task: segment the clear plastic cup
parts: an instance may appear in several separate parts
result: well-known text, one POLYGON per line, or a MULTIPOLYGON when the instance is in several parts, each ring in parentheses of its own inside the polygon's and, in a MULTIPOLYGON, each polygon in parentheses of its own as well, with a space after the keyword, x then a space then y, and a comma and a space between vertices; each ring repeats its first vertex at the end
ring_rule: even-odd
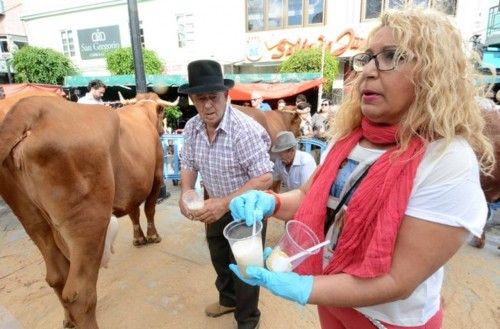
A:
POLYGON ((255 232, 253 232, 253 226, 247 226, 245 221, 238 222, 234 221, 225 226, 223 232, 224 236, 229 242, 241 274, 247 278, 246 271, 247 266, 257 266, 264 267, 262 236, 261 234, 263 226, 262 222, 258 221, 255 224, 255 232))
POLYGON ((278 244, 274 248, 271 254, 266 261, 266 267, 270 270, 276 272, 287 272, 291 271, 300 264, 308 257, 319 252, 319 250, 305 253, 302 257, 297 258, 290 262, 289 258, 303 251, 320 243, 319 239, 313 231, 306 225, 299 221, 293 220, 286 222, 285 231, 278 244))
POLYGON ((191 211, 199 210, 203 208, 204 206, 204 193, 203 189, 194 189, 186 191, 182 195, 182 199, 187 208, 191 211))

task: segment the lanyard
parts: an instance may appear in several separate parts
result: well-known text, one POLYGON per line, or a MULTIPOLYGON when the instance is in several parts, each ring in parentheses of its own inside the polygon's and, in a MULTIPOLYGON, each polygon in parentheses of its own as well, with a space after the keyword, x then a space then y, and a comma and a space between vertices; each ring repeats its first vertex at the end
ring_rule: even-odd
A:
POLYGON ((327 211, 327 216, 324 227, 324 234, 326 235, 329 228, 332 224, 335 219, 335 217, 339 211, 347 201, 347 200, 350 195, 356 188, 367 174, 372 164, 370 164, 362 173, 356 180, 354 183, 345 194, 344 194, 336 208, 331 210, 332 211, 327 211))

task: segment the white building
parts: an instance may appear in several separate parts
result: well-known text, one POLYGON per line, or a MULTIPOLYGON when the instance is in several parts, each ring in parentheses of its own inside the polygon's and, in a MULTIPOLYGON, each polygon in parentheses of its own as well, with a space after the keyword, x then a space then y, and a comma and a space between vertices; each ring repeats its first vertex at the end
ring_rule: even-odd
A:
POLYGON ((11 73, 12 69, 9 61, 12 57, 12 53, 27 43, 27 38, 23 22, 20 19, 22 8, 22 0, 0 0, 0 78, 3 83, 8 81, 7 73, 11 73))
MULTIPOLYGON (((354 53, 373 25, 379 11, 405 1, 381 0, 212 0, 208 1, 194 0, 173 1, 163 0, 138 0, 138 9, 144 47, 154 51, 166 62, 166 74, 186 74, 186 66, 189 61, 202 58, 212 58, 224 65, 228 73, 270 72, 276 70, 276 64, 287 58, 294 50, 311 46, 321 47, 323 39, 327 44, 328 49, 341 57, 348 57, 354 53)), ((130 46, 127 0, 24 0, 22 19, 25 23, 30 45, 48 47, 62 52, 69 56, 80 70, 82 75, 95 76, 108 74, 103 56, 103 50, 130 46)), ((417 2, 428 6, 447 5, 449 13, 454 16, 466 42, 472 35, 484 32, 490 0, 406 0, 417 2)))

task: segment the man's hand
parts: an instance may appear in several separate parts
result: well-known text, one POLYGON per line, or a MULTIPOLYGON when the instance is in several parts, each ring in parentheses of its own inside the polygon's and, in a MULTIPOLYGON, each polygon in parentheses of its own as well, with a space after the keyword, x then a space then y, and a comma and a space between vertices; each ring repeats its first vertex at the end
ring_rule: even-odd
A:
POLYGON ((228 210, 228 200, 225 198, 211 198, 204 201, 204 207, 200 210, 190 212, 193 214, 193 220, 197 220, 205 223, 210 224, 220 219, 228 210))

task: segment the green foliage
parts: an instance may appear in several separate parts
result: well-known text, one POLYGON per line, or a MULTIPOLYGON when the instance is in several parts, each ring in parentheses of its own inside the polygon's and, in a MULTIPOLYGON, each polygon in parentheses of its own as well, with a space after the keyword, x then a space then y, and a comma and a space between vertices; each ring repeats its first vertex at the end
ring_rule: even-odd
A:
POLYGON ((171 129, 176 129, 177 127, 178 119, 182 117, 182 111, 181 111, 179 106, 168 106, 164 107, 164 116, 167 120, 167 126, 173 128, 171 129))
MULTIPOLYGON (((280 68, 280 73, 298 73, 317 72, 321 72, 321 68, 322 48, 308 48, 310 49, 305 49, 294 52, 289 58, 281 63, 280 68)), ((327 94, 331 93, 333 81, 338 73, 338 60, 329 52, 325 50, 325 57, 323 73, 325 80, 323 84, 323 91, 327 94)))
MULTIPOLYGON (((105 56, 106 60, 107 68, 112 74, 117 75, 126 75, 135 73, 134 68, 134 64, 132 50, 131 46, 126 48, 120 48, 106 53, 105 56)), ((149 50, 142 48, 143 55, 144 67, 146 74, 160 74, 163 69, 163 64, 162 62, 154 51, 149 50)))
POLYGON ((63 84, 64 77, 76 73, 76 68, 69 58, 58 52, 48 48, 42 48, 30 46, 24 46, 15 53, 13 57, 13 66, 16 72, 15 77, 16 82, 44 83, 47 84, 63 84))

